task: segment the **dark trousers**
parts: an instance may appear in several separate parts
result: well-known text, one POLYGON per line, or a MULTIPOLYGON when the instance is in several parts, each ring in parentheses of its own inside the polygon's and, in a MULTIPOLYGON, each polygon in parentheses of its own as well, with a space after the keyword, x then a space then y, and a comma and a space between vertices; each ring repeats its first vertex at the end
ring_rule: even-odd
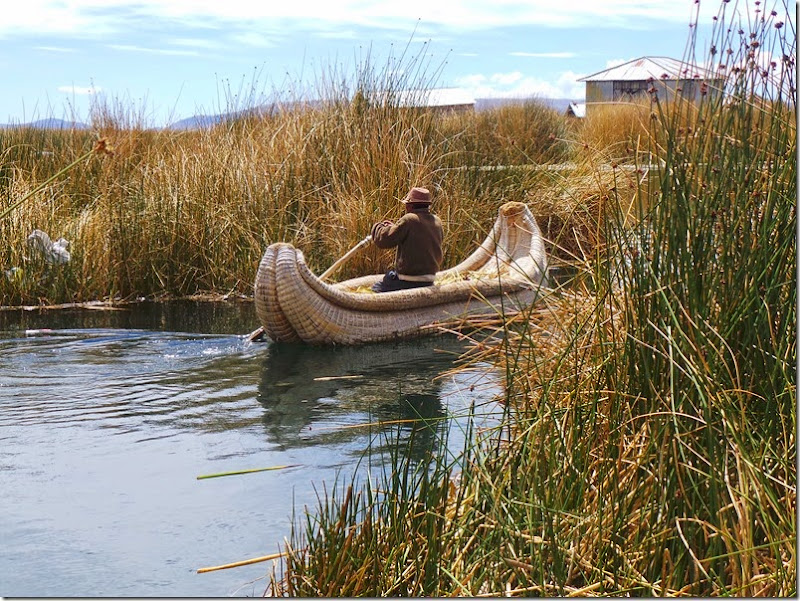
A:
POLYGON ((391 270, 387 272, 382 280, 377 282, 372 286, 372 290, 376 292, 387 292, 414 288, 425 287, 433 285, 433 282, 420 282, 408 281, 399 279, 395 270, 391 270))

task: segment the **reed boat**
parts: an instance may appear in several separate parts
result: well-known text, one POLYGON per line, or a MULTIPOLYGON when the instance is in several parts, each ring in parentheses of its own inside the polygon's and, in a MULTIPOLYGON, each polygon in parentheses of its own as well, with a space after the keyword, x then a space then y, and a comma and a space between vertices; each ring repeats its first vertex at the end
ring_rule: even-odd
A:
POLYGON ((324 282, 307 267, 302 251, 288 243, 274 243, 267 248, 259 265, 255 281, 255 303, 257 316, 267 336, 273 341, 349 345, 406 338, 436 333, 444 328, 457 328, 475 316, 513 315, 528 307, 536 300, 547 270, 547 259, 540 229, 528 207, 524 203, 510 202, 500 207, 496 221, 483 242, 461 263, 437 273, 434 286, 381 293, 370 292, 370 286, 382 278, 383 274, 368 275, 331 284, 324 282))

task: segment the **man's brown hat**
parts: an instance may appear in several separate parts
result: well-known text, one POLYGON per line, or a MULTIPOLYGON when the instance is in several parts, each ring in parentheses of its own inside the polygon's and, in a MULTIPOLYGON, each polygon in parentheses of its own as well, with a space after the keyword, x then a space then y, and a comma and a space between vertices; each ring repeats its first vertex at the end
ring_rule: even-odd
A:
POLYGON ((402 201, 405 203, 410 203, 431 204, 431 197, 428 189, 420 187, 413 187, 402 201))

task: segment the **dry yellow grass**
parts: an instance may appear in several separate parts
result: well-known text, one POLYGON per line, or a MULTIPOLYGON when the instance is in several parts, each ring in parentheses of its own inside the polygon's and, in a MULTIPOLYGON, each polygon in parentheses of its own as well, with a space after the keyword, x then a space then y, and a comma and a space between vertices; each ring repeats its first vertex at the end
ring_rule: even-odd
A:
MULTIPOLYGON (((398 201, 411 185, 426 185, 434 191, 434 209, 445 221, 445 258, 454 265, 481 240, 501 204, 511 200, 540 203, 539 215, 558 207, 560 229, 567 220, 583 236, 600 199, 584 204, 578 195, 563 194, 563 183, 549 181, 546 172, 513 165, 563 155, 565 143, 552 132, 562 133, 563 118, 533 104, 504 108, 503 112, 454 116, 427 111, 402 109, 376 94, 377 101, 354 103, 337 101, 321 107, 288 106, 268 114, 250 115, 203 130, 179 132, 138 128, 133 117, 108 108, 97 117, 94 132, 44 132, 26 129, 3 129, 2 187, 9 198, 19 199, 88 149, 101 136, 113 148, 113 156, 94 156, 34 195, 0 223, 0 234, 7 243, 0 250, 0 267, 23 267, 22 278, 0 278, 0 305, 165 295, 180 296, 202 292, 250 294, 255 268, 267 244, 288 240, 303 250, 312 269, 321 272, 367 234, 374 222, 402 214, 398 201), (24 244, 34 227, 71 242, 72 262, 54 270, 36 261, 24 244), (486 137, 486 123, 493 120, 504 123, 502 134, 486 137), (514 162, 509 169, 486 170, 499 156, 514 162), (538 120, 536 132, 531 131, 530 114, 548 118, 538 120)), ((386 270, 393 255, 370 248, 354 257, 338 275, 342 278, 386 270)))

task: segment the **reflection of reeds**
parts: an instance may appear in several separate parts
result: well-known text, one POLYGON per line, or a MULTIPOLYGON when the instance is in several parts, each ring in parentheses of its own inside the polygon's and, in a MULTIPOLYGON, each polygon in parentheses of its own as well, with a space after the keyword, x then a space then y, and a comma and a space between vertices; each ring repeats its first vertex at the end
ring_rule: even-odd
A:
POLYGON ((595 246, 573 263, 577 273, 569 288, 544 297, 527 315, 498 322, 494 341, 476 345, 470 360, 491 360, 505 368, 508 415, 502 435, 465 449, 457 479, 445 458, 408 480, 409 463, 398 462, 379 500, 371 487, 323 500, 318 518, 311 517, 301 538, 311 546, 286 558, 274 592, 302 595, 592 595, 791 596, 796 594, 796 144, 794 72, 795 40, 770 18, 753 22, 754 31, 730 38, 722 15, 713 45, 718 55, 750 58, 731 78, 731 102, 707 98, 698 104, 678 103, 667 110, 655 101, 654 146, 665 163, 651 172, 633 208, 616 179, 597 227, 607 245, 595 246), (788 64, 765 75, 758 47, 784 57, 788 64))

